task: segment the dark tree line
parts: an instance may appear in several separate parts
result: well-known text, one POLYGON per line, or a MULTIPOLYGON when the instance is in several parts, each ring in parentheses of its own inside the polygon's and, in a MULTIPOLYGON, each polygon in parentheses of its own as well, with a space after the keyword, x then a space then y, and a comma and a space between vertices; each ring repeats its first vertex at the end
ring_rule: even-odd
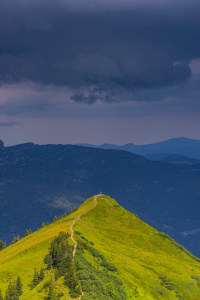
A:
POLYGON ((19 296, 22 295, 22 285, 20 276, 18 276, 16 281, 12 282, 10 282, 7 289, 5 294, 5 298, 4 299, 0 290, 0 300, 19 300, 19 296))
MULTIPOLYGON (((53 222, 54 223, 59 220, 64 218, 67 217, 67 213, 66 212, 62 215, 57 217, 57 216, 54 217, 53 222)), ((70 211, 68 215, 69 215, 77 211, 78 209, 79 208, 75 206, 73 209, 73 210, 70 211)))
POLYGON ((0 251, 6 248, 6 243, 4 243, 4 242, 0 240, 0 251))
POLYGON ((44 278, 45 277, 44 270, 42 267, 39 274, 38 272, 35 267, 34 271, 34 274, 33 279, 31 285, 31 287, 32 289, 40 283, 44 278))
POLYGON ((65 284, 68 286, 70 290, 70 294, 74 297, 78 297, 81 293, 81 288, 77 274, 76 268, 75 264, 73 260, 73 252, 72 248, 69 244, 68 242, 69 234, 64 232, 60 232, 58 236, 53 240, 50 246, 49 252, 50 253, 45 256, 44 261, 47 265, 47 269, 50 269, 52 266, 55 270, 55 279, 56 281, 59 277, 64 276, 65 284))
POLYGON ((25 233, 25 237, 26 237, 32 233, 32 231, 30 227, 28 231, 28 228, 25 233))
MULTIPOLYGON (((63 215, 57 217, 57 216, 54 217, 53 222, 54 223, 59 220, 62 219, 75 212, 78 210, 78 207, 74 207, 73 210, 71 210, 67 215, 66 211, 63 215)), ((11 245, 17 242, 24 237, 16 236, 14 236, 12 241, 10 245, 11 245)), ((0 240, 0 251, 4 249, 5 247, 6 249, 6 243, 4 243, 4 242, 0 240)), ((26 237, 31 234, 32 234, 32 232, 31 228, 27 229, 26 229, 25 233, 25 237, 26 237)), ((43 228, 48 225, 49 225, 48 221, 47 223, 43 222, 41 225, 41 228, 43 228)), ((38 229, 39 231, 39 228, 38 229)))
POLYGON ((60 299, 58 295, 56 293, 54 285, 52 279, 49 286, 49 292, 48 293, 47 300, 59 300, 60 299))

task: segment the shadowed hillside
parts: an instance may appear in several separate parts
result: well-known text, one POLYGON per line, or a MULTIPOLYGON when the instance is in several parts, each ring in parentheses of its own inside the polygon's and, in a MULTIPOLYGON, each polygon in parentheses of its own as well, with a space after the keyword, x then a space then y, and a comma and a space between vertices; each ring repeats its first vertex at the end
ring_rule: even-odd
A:
POLYGON ((14 235, 24 236, 26 229, 31 227, 34 231, 45 221, 51 222, 55 214, 59 215, 69 211, 75 206, 79 206, 87 197, 100 191, 104 193, 113 195, 124 207, 137 214, 145 221, 160 230, 168 233, 179 242, 195 254, 199 256, 200 241, 199 236, 200 221, 199 216, 200 174, 198 166, 182 166, 150 161, 141 156, 135 155, 124 151, 96 149, 67 145, 46 145, 42 146, 31 144, 25 144, 0 150, 0 178, 1 182, 0 191, 0 240, 10 242, 14 235))

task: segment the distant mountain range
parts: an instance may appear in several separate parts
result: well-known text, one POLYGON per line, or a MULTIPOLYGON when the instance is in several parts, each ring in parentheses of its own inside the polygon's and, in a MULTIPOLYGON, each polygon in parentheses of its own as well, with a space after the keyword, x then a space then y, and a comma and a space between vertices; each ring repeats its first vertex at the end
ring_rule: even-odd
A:
MULTIPOLYGON (((90 144, 76 144, 85 147, 89 147, 105 149, 112 149, 123 150, 128 151, 132 153, 142 155, 150 159, 155 160, 162 160, 171 155, 179 155, 183 157, 189 157, 197 159, 200 159, 200 140, 196 140, 182 137, 183 138, 175 138, 171 139, 161 142, 151 144, 141 145, 136 145, 132 143, 125 144, 120 146, 112 144, 103 144, 99 146, 94 145, 90 144)), ((186 160, 182 163, 187 163, 187 158, 186 160)))
MULTIPOLYGON (((59 220, 50 224, 14 243, 0 252, 0 289, 4 297, 11 281, 13 285, 19 275, 22 284, 20 300, 60 299, 89 300, 122 300, 139 299, 160 300, 164 299, 173 300, 179 299, 192 300, 198 300, 200 293, 199 278, 200 272, 200 260, 194 256, 164 233, 159 232, 122 207, 113 199, 105 195, 100 195, 89 198, 81 205, 78 210, 68 216, 64 216, 59 220), (73 249, 67 245, 75 246, 75 241, 78 246, 74 254, 74 262, 71 254, 73 249)), ((13 288, 12 299, 20 299, 13 296, 15 290, 13 288)))
POLYGON ((200 210, 200 164, 188 165, 163 163, 158 161, 151 161, 141 156, 125 151, 99 149, 69 145, 36 145, 29 143, 0 149, 0 240, 11 242, 14 235, 24 236, 26 229, 36 230, 43 222, 52 221, 53 217, 70 211, 74 206, 78 206, 91 195, 101 192, 110 195, 118 200, 119 204, 136 214, 146 222, 159 230, 167 233, 193 253, 200 257, 200 220, 199 216, 200 210))
MULTIPOLYGON (((198 159, 183 156, 174 154, 175 155, 171 155, 161 158, 160 160, 159 158, 160 161, 174 164, 187 164, 191 165, 200 164, 200 160, 198 159)), ((158 160, 159 159, 156 159, 152 157, 151 158, 149 154, 148 159, 154 160, 158 160)))

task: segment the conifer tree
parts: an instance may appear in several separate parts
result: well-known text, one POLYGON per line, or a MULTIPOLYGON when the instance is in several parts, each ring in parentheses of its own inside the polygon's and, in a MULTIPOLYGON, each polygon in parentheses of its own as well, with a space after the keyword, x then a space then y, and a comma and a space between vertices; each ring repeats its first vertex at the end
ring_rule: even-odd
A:
POLYGON ((51 280, 49 287, 48 298, 48 300, 51 300, 54 292, 54 288, 53 283, 51 280))
POLYGON ((78 207, 74 207, 73 209, 73 213, 74 212, 78 210, 78 207))
POLYGON ((2 293, 0 288, 0 300, 4 300, 3 299, 2 293))
POLYGON ((2 250, 4 245, 3 241, 0 240, 0 252, 2 250))
POLYGON ((8 288, 6 292, 5 300, 19 300, 19 295, 16 287, 16 283, 15 282, 13 283, 10 282, 8 286, 8 288))
POLYGON ((54 287, 52 279, 49 287, 49 291, 48 295, 47 300, 56 300, 60 298, 56 296, 55 288, 54 287))
POLYGON ((76 273, 76 269, 74 264, 73 262, 69 265, 68 270, 64 278, 65 279, 65 283, 70 289, 74 290, 75 288, 78 284, 78 278, 76 273))
POLYGON ((9 300, 9 297, 8 290, 7 288, 5 295, 5 299, 3 300, 9 300))
POLYGON ((36 286, 39 282, 39 275, 36 269, 34 271, 33 281, 33 285, 36 286))
POLYGON ((13 244, 17 242, 19 240, 17 236, 16 238, 15 235, 11 244, 13 244))
POLYGON ((22 295, 22 284, 20 276, 18 276, 17 279, 16 284, 16 288, 19 295, 19 296, 22 295))
POLYGON ((52 266, 52 262, 53 264, 52 259, 52 258, 50 254, 47 254, 44 259, 44 263, 47 264, 47 270, 49 270, 52 266))
POLYGON ((32 234, 32 231, 30 227, 29 230, 29 234, 32 234))
POLYGON ((66 211, 61 217, 61 218, 65 218, 67 215, 66 211))
POLYGON ((53 224, 54 223, 58 220, 57 216, 55 216, 53 220, 53 224))
POLYGON ((25 233, 25 237, 27 237, 29 234, 29 230, 27 229, 25 233))
POLYGON ((45 277, 44 270, 45 269, 41 268, 39 276, 39 280, 42 281, 44 278, 45 277))

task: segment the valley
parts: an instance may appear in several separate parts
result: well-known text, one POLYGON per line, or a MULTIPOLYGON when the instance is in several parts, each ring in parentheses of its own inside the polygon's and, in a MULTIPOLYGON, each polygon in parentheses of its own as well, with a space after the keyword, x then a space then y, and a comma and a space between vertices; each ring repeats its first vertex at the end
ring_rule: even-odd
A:
POLYGON ((37 230, 43 222, 51 223, 55 215, 61 215, 72 210, 74 206, 79 207, 90 195, 99 193, 100 190, 105 194, 111 195, 118 200, 119 204, 137 215, 143 220, 157 229, 168 234, 194 254, 200 257, 199 251, 200 247, 200 222, 199 218, 200 172, 198 165, 181 165, 152 161, 140 156, 125 151, 97 149, 68 145, 35 145, 30 143, 9 147, 5 147, 0 150, 0 183, 0 240, 8 244, 12 242, 14 236, 23 237, 27 229, 37 230))

